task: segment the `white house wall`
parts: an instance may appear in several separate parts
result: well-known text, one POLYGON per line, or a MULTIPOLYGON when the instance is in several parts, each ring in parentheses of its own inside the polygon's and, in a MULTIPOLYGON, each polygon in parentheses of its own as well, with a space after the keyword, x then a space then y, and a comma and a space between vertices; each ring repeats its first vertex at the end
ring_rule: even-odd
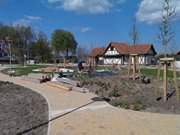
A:
POLYGON ((120 58, 105 58, 104 61, 105 66, 106 65, 110 65, 117 64, 119 65, 122 64, 122 59, 120 58))
MULTIPOLYGON (((118 64, 118 65, 122 64, 122 60, 123 62, 122 58, 118 58, 114 57, 115 58, 104 58, 104 63, 105 65, 109 65, 118 64)), ((119 52, 114 48, 112 50, 111 46, 109 49, 108 47, 107 53, 106 51, 105 56, 119 56, 119 52)))
POLYGON ((105 54, 105 56, 115 56, 120 54, 118 52, 114 47, 112 51, 110 47, 105 54))
MULTIPOLYGON (((122 65, 120 64, 124 65, 128 64, 128 62, 124 62, 122 57, 118 58, 102 58, 99 60, 103 60, 105 65, 111 65, 115 64, 122 65)), ((139 64, 144 65, 151 65, 152 63, 152 61, 154 57, 152 56, 139 56, 141 57, 137 57, 139 58, 137 59, 139 64)), ((134 63, 134 59, 132 57, 132 63, 134 63)))
POLYGON ((139 56, 138 59, 139 64, 145 64, 146 63, 145 60, 146 62, 145 58, 146 60, 145 56, 139 56))
POLYGON ((104 60, 104 58, 103 57, 99 57, 99 60, 104 60))
MULTIPOLYGON (((155 57, 151 56, 139 56, 138 59, 137 59, 139 64, 144 65, 148 65, 152 64, 152 59, 155 57)), ((132 63, 134 63, 134 59, 132 57, 132 63)))
MULTIPOLYGON (((125 65, 129 63, 127 62, 130 60, 125 60, 124 62, 123 56, 122 57, 119 53, 115 48, 111 49, 113 48, 109 47, 104 55, 104 59, 103 57, 100 57, 99 60, 104 61, 105 66, 106 65, 111 65, 116 64, 120 65, 121 64, 125 65)), ((154 51, 152 49, 147 53, 151 55, 142 55, 138 57, 138 63, 142 65, 148 65, 152 64, 152 60, 154 59, 153 53, 154 55, 154 51)), ((128 57, 128 55, 125 55, 124 57, 128 57)), ((134 61, 132 58, 132 63, 134 63, 134 61)))
POLYGON ((152 64, 152 60, 154 59, 154 56, 147 56, 146 59, 146 63, 147 65, 152 64))
POLYGON ((176 61, 176 62, 175 65, 176 63, 176 68, 180 69, 180 61, 176 61))

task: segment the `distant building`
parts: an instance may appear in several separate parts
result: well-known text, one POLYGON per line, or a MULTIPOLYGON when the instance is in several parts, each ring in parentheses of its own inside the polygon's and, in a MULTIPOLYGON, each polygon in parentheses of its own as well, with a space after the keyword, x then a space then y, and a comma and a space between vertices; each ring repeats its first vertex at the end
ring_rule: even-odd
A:
POLYGON ((176 61, 180 61, 180 50, 178 53, 177 51, 176 57, 176 61))
POLYGON ((180 51, 179 51, 176 56, 176 67, 180 69, 180 51))
POLYGON ((129 60, 128 57, 129 59, 129 46, 127 44, 123 43, 117 43, 113 42, 109 44, 104 53, 104 64, 118 64, 120 65, 127 64, 129 60))
POLYGON ((90 56, 92 59, 93 57, 93 64, 104 64, 104 57, 103 59, 104 55, 105 48, 95 48, 93 49, 92 50, 90 56))
POLYGON ((0 57, 4 57, 8 56, 8 49, 9 49, 7 44, 3 41, 0 41, 0 57))
POLYGON ((176 54, 180 56, 180 51, 176 54))
POLYGON ((7 44, 3 41, 0 41, 0 61, 1 63, 5 63, 9 61, 9 56, 8 52, 9 48, 7 44))
POLYGON ((91 57, 94 57, 96 62, 96 64, 113 65, 113 64, 122 65, 128 64, 129 60, 129 56, 132 54, 137 54, 138 56, 138 60, 140 64, 146 65, 150 65, 155 63, 155 58, 153 57, 157 54, 155 50, 153 45, 147 44, 140 44, 132 46, 129 46, 129 45, 125 43, 121 43, 111 42, 107 47, 106 49, 102 48, 96 48, 92 50, 91 57))

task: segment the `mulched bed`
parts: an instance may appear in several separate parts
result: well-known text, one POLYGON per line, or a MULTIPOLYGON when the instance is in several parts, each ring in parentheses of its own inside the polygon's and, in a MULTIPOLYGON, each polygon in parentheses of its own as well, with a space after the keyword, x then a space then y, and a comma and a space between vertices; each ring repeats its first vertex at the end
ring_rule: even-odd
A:
MULTIPOLYGON (((161 91, 160 92, 157 96, 155 90, 157 90, 157 81, 152 79, 150 84, 144 84, 139 80, 134 81, 127 78, 127 75, 121 73, 121 74, 115 76, 101 77, 90 78, 82 81, 82 84, 92 92, 95 93, 100 96, 105 97, 105 98, 110 104, 114 106, 138 111, 142 111, 158 113, 169 114, 180 114, 180 102, 177 102, 175 93, 169 98, 167 102, 163 102, 163 99, 157 101, 157 98, 163 96, 163 92, 162 88, 158 89, 161 91)), ((169 92, 173 91, 173 87, 171 87, 169 92)), ((162 82, 158 85, 162 87, 162 82)), ((170 85, 172 85, 172 82, 170 82, 170 85)), ((180 85, 180 81, 178 84, 180 85)))
POLYGON ((42 126, 41 124, 48 121, 48 105, 46 101, 41 95, 36 93, 31 90, 8 82, 0 82, 0 134, 3 135, 47 135, 48 125, 43 125, 42 126), (34 127, 38 127, 34 129, 30 129, 34 127))

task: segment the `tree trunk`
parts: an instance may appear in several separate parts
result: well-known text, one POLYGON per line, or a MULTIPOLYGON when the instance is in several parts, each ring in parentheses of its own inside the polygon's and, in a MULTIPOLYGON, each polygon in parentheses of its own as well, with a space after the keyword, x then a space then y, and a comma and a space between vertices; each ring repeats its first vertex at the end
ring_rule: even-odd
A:
POLYGON ((66 58, 68 58, 69 50, 67 47, 66 52, 66 58))

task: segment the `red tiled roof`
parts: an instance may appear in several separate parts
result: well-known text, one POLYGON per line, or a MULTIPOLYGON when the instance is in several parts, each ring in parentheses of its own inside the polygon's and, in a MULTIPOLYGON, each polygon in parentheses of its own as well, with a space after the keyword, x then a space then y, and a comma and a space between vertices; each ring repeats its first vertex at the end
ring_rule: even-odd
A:
POLYGON ((123 43, 117 43, 114 42, 110 43, 110 44, 106 50, 110 47, 114 47, 120 54, 146 54, 151 50, 149 49, 153 49, 155 53, 156 53, 154 49, 153 45, 147 44, 139 44, 132 46, 127 45, 129 44, 123 43))
POLYGON ((148 54, 151 49, 153 50, 156 55, 156 52, 153 46, 154 45, 146 44, 138 44, 133 46, 129 46, 127 43, 123 43, 111 42, 107 48, 94 48, 91 53, 91 56, 94 57, 100 56, 104 55, 104 54, 110 47, 114 47, 119 53, 120 54, 125 55, 134 54, 138 54, 142 55, 144 54, 148 54))
MULTIPOLYGON (((117 43, 114 42, 110 43, 110 46, 115 48, 120 54, 128 54, 129 47, 128 44, 124 43, 117 43)), ((108 46, 107 50, 109 48, 108 46)))
POLYGON ((148 54, 148 53, 152 48, 154 46, 150 45, 146 44, 147 45, 138 45, 130 46, 129 49, 129 53, 132 54, 148 54))
POLYGON ((91 53, 90 56, 94 57, 101 56, 104 54, 105 48, 94 48, 91 53))

